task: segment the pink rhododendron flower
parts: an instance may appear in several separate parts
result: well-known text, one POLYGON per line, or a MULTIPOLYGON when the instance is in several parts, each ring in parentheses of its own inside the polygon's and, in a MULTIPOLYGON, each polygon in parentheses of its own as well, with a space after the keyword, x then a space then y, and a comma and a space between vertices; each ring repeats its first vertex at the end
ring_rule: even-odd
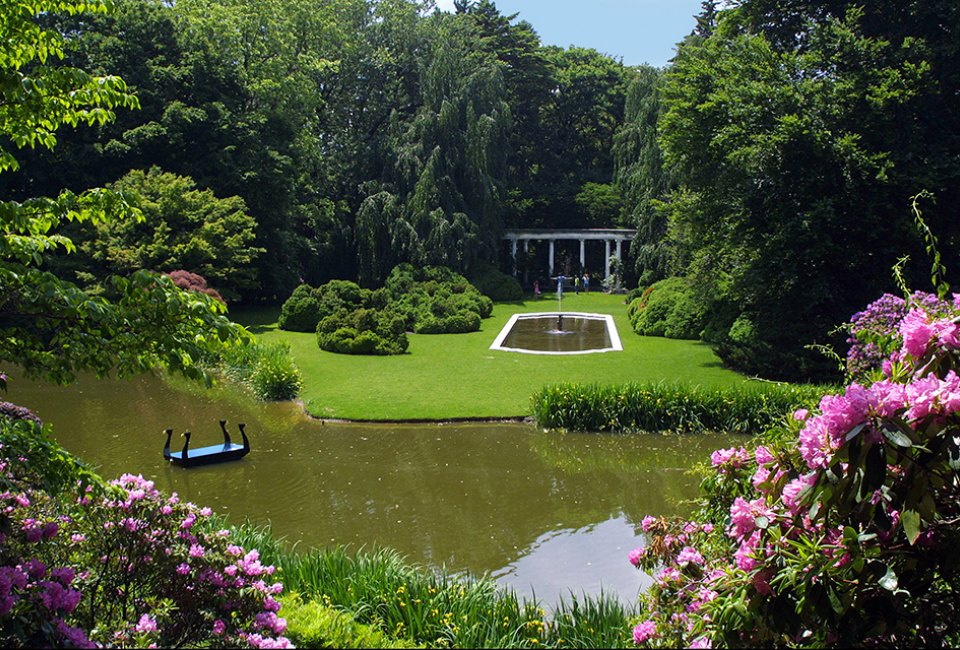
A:
POLYGON ((903 350, 917 359, 926 353, 930 341, 934 334, 934 328, 930 325, 926 312, 921 309, 911 309, 900 323, 899 330, 903 340, 903 350))
POLYGON ((692 649, 702 650, 705 649, 712 649, 713 647, 712 641, 709 638, 701 636, 696 639, 688 646, 692 649))
POLYGON ((813 472, 793 480, 788 483, 784 488, 781 497, 783 503, 790 511, 792 515, 797 515, 800 509, 799 498, 802 492, 809 487, 812 487, 816 482, 816 476, 813 472))
POLYGON ((818 417, 812 417, 805 425, 799 435, 799 452, 810 469, 824 468, 828 466, 836 449, 824 421, 818 417))
POLYGON ((158 629, 156 621, 148 614, 143 614, 134 628, 134 631, 140 633, 145 633, 154 632, 158 629))
POLYGON ((764 466, 759 466, 753 476, 751 482, 755 489, 760 490, 760 486, 770 479, 770 470, 764 466))
POLYGON ((906 413, 906 419, 911 420, 920 420, 937 411, 937 401, 941 388, 941 381, 934 375, 928 375, 909 384, 906 388, 907 397, 911 405, 906 413))
POLYGON ((644 643, 648 640, 660 636, 657 632, 655 623, 651 620, 647 620, 635 626, 633 630, 633 637, 634 643, 638 645, 644 643))
POLYGON ((755 459, 758 465, 763 465, 771 463, 775 460, 775 458, 770 450, 765 446, 760 445, 755 449, 754 454, 755 459))
POLYGON ((739 468, 746 464, 751 458, 751 454, 743 447, 733 448, 717 450, 711 454, 711 464, 721 473, 728 473, 730 470, 739 468))
POLYGON ((639 547, 634 549, 628 554, 628 558, 631 564, 635 566, 635 567, 639 566, 640 560, 644 558, 646 554, 646 548, 642 547, 639 547))
POLYGON ((835 447, 839 446, 843 441, 846 435, 852 428, 866 420, 870 406, 871 400, 868 390, 855 383, 848 386, 843 395, 825 395, 821 400, 819 405, 821 414, 815 418, 822 421, 835 447))
POLYGON ((728 533, 736 539, 741 539, 756 529, 756 519, 761 516, 772 520, 775 515, 766 503, 762 497, 749 502, 741 497, 737 497, 730 509, 731 525, 728 533))
POLYGON ((676 558, 676 562, 681 566, 685 566, 689 564, 693 564, 701 567, 704 563, 704 558, 697 550, 688 546, 682 549, 676 558))
POLYGON ((880 417, 890 417, 907 406, 907 398, 906 387, 901 384, 884 379, 875 383, 869 388, 873 398, 872 403, 872 410, 874 414, 880 417))
POLYGON ((753 570, 759 566, 760 562, 756 557, 760 539, 760 531, 756 529, 751 536, 743 541, 734 555, 735 563, 738 568, 748 572, 753 570))

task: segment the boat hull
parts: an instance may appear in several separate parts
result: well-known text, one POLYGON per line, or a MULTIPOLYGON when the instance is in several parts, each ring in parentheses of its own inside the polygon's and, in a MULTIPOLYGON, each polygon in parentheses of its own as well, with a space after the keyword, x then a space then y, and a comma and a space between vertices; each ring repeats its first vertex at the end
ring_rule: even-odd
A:
POLYGON ((170 452, 166 459, 176 465, 186 467, 205 465, 238 460, 249 453, 249 449, 242 445, 232 444, 228 445, 217 445, 189 450, 185 460, 181 452, 170 452))

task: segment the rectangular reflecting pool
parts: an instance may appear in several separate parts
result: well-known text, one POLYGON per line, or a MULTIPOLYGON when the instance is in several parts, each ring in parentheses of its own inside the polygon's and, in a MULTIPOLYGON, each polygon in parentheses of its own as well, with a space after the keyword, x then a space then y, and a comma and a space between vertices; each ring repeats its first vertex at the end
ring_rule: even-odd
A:
POLYGON ((515 314, 508 322, 489 349, 536 354, 580 354, 598 352, 621 351, 622 347, 613 318, 608 315, 573 312, 532 314, 515 314))

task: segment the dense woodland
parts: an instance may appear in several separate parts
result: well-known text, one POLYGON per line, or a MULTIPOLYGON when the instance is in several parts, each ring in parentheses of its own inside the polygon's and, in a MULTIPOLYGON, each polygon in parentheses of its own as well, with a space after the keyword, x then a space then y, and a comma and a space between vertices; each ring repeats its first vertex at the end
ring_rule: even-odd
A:
POLYGON ((64 63, 93 73, 119 75, 139 99, 139 110, 118 109, 115 120, 58 132, 56 149, 19 150, 20 170, 0 175, 0 197, 15 200, 108 185, 131 196, 148 219, 69 225, 78 253, 48 259, 47 267, 93 291, 111 274, 142 270, 199 272, 228 301, 281 303, 302 281, 315 286, 339 277, 376 289, 397 264, 444 265, 470 277, 480 262, 501 263, 505 227, 636 227, 639 232, 632 249, 641 288, 677 276, 690 285, 703 336, 733 367, 774 378, 812 378, 832 372, 831 360, 804 346, 844 341, 834 329, 879 293, 897 288, 892 267, 908 254, 902 273, 917 287, 929 281, 929 240, 918 230, 911 198, 928 191, 917 203, 950 273, 960 268, 960 111, 960 6, 953 0, 880 0, 873 2, 778 0, 706 2, 666 68, 630 67, 595 50, 544 46, 533 25, 499 11, 491 0, 457 0, 455 13, 434 12, 432 3, 407 0, 118 0, 110 15, 50 16, 70 45, 64 63))

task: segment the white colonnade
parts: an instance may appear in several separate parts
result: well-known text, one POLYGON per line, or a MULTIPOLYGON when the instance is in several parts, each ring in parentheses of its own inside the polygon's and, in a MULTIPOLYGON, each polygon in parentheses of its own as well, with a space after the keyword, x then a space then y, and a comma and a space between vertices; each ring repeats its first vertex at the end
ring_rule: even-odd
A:
POLYGON ((518 249, 518 242, 522 241, 524 245, 524 253, 529 252, 529 244, 531 240, 548 242, 548 257, 549 273, 555 273, 556 257, 555 241, 579 241, 579 260, 581 268, 586 267, 586 241, 603 241, 605 249, 604 264, 604 279, 608 280, 610 276, 611 247, 615 246, 616 258, 622 261, 622 243, 631 241, 636 234, 636 230, 628 229, 525 229, 523 230, 509 230, 504 234, 504 239, 510 241, 512 258, 514 265, 514 273, 516 273, 516 261, 518 249))

